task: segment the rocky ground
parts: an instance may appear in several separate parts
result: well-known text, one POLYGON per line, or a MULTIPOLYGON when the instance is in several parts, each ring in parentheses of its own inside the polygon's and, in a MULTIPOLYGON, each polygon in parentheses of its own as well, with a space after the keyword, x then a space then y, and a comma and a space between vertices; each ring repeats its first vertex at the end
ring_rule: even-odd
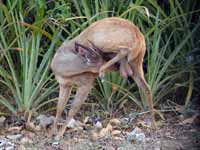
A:
POLYGON ((11 150, 16 149, 23 150, 27 149, 34 150, 99 150, 166 150, 195 150, 200 149, 200 137, 199 116, 195 115, 185 118, 179 115, 174 115, 173 113, 165 114, 165 120, 159 121, 157 123, 159 128, 155 131, 151 131, 147 122, 145 125, 145 119, 141 118, 139 119, 132 125, 134 121, 130 122, 127 122, 127 118, 120 118, 110 119, 106 121, 102 122, 98 121, 92 124, 89 117, 86 117, 84 121, 80 122, 74 120, 71 124, 69 128, 66 132, 63 139, 58 141, 52 139, 48 137, 48 131, 47 127, 44 122, 46 122, 46 124, 51 123, 51 117, 46 117, 46 120, 43 118, 45 120, 40 120, 40 124, 43 121, 43 126, 34 126, 35 130, 37 129, 38 131, 31 130, 26 128, 22 125, 13 124, 13 126, 1 127, 0 134, 0 150, 11 150))

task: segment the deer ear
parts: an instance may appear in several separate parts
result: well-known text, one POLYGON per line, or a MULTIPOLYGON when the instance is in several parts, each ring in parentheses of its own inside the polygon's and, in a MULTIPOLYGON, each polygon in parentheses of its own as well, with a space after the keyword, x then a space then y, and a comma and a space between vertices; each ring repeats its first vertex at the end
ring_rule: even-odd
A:
POLYGON ((101 53, 98 52, 101 50, 98 49, 90 42, 92 48, 85 46, 77 42, 75 42, 75 53, 80 54, 83 56, 84 54, 89 55, 91 55, 93 57, 102 57, 101 53))
POLYGON ((102 50, 95 46, 92 42, 88 40, 88 41, 92 47, 92 52, 96 55, 100 56, 101 58, 103 55, 102 50))
POLYGON ((75 42, 75 49, 74 47, 75 54, 76 54, 84 58, 88 64, 93 63, 97 63, 100 59, 98 58, 102 58, 96 54, 94 50, 79 43, 75 42))
POLYGON ((74 49, 76 54, 78 54, 80 56, 85 56, 89 54, 89 50, 87 49, 90 49, 76 42, 75 43, 75 49, 74 49))

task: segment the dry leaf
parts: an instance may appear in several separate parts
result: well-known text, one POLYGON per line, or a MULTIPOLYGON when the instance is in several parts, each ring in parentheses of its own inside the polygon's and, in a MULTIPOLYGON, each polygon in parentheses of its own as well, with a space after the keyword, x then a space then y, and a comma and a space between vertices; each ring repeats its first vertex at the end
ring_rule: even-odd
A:
POLYGON ((92 140, 96 141, 99 137, 99 134, 96 132, 92 132, 92 137, 91 135, 92 139, 92 140))
POLYGON ((90 116, 86 116, 83 122, 85 124, 88 122, 90 118, 88 117, 90 116))
POLYGON ((113 129, 111 124, 109 123, 106 127, 106 128, 101 129, 101 131, 99 133, 99 137, 102 137, 100 138, 107 136, 105 135, 109 135, 111 133, 112 129, 113 129))
POLYGON ((104 129, 101 129, 100 134, 99 132, 98 137, 102 138, 103 137, 104 137, 109 134, 109 132, 106 128, 102 128, 104 129))
POLYGON ((106 127, 106 128, 108 131, 112 131, 113 128, 111 124, 109 122, 106 127))
POLYGON ((119 130, 116 130, 112 131, 111 135, 112 133, 112 136, 117 136, 121 134, 121 131, 119 130))
POLYGON ((19 132, 22 128, 22 126, 16 126, 8 128, 8 131, 11 132, 19 132))
POLYGON ((119 120, 120 119, 114 118, 110 120, 110 124, 115 125, 120 125, 121 123, 121 121, 119 120))
POLYGON ((179 123, 180 125, 191 124, 192 124, 197 116, 197 115, 192 116, 194 117, 188 118, 179 123))

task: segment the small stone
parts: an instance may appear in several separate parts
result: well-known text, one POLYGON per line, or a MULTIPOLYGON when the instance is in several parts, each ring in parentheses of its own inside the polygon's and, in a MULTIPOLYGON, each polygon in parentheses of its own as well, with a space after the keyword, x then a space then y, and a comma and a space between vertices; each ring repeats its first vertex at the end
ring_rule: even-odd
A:
POLYGON ((54 118, 53 116, 47 117, 49 116, 43 115, 39 115, 37 118, 38 121, 39 119, 39 125, 43 128, 47 128, 48 126, 53 124, 54 118))
POLYGON ((4 116, 1 116, 0 119, 0 127, 3 127, 4 125, 4 123, 6 119, 4 116))
POLYGON ((51 144, 54 146, 56 146, 60 144, 59 141, 60 140, 56 140, 51 144))
POLYGON ((14 146, 9 146, 4 149, 6 150, 15 150, 14 146))
POLYGON ((36 131, 40 131, 41 130, 41 126, 39 125, 38 125, 35 127, 36 131))
POLYGON ((140 142, 144 142, 145 140, 145 135, 140 128, 136 127, 133 131, 127 134, 127 140, 130 142, 135 141, 140 142))
POLYGON ((122 141, 124 139, 122 137, 118 137, 116 136, 112 138, 115 140, 117 140, 120 141, 118 140, 122 141))
POLYGON ((60 140, 61 140, 61 137, 57 135, 57 136, 54 137, 55 142, 52 143, 53 146, 58 145, 60 140))
POLYGON ((23 137, 20 142, 23 144, 25 144, 29 143, 30 144, 34 142, 30 139, 26 137, 23 137))
POLYGON ((20 150, 26 150, 25 146, 23 145, 21 145, 17 148, 20 150))
POLYGON ((130 118, 124 118, 120 119, 122 121, 119 121, 123 124, 128 124, 130 122, 130 118))
POLYGON ((169 132, 165 132, 165 136, 168 136, 166 137, 171 136, 171 133, 169 132))
POLYGON ((0 148, 4 146, 5 144, 6 146, 6 142, 7 143, 5 139, 0 139, 0 148))
POLYGON ((75 128, 77 125, 76 120, 73 119, 73 118, 68 122, 67 127, 70 128, 75 128))
POLYGON ((142 133, 142 129, 141 129, 137 127, 131 132, 133 134, 142 133))
POLYGON ((2 123, 7 119, 3 116, 1 116, 0 119, 0 123, 2 123))
POLYGON ((92 136, 91 136, 93 141, 96 141, 97 140, 99 136, 98 133, 94 132, 92 132, 92 136))
POLYGON ((143 133, 139 133, 137 134, 136 135, 136 141, 143 142, 145 141, 145 134, 143 133))
POLYGON ((0 140, 0 150, 14 150, 15 146, 15 145, 8 140, 9 139, 3 138, 1 139, 0 140))
POLYGON ((99 121, 98 121, 94 124, 95 128, 100 129, 103 127, 102 123, 99 121))
POLYGON ((7 138, 11 140, 16 140, 21 138, 23 136, 21 134, 18 134, 14 135, 7 135, 7 138))

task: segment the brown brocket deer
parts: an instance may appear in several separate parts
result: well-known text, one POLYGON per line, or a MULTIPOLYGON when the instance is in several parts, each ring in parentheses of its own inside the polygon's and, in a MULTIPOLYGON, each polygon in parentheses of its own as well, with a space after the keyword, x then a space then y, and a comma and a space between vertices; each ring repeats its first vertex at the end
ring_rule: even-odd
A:
POLYGON ((145 41, 144 37, 138 28, 134 24, 127 20, 114 17, 103 19, 94 23, 87 28, 79 35, 73 39, 69 41, 64 42, 59 48, 56 53, 52 61, 51 67, 60 86, 59 98, 57 106, 57 110, 56 117, 54 122, 53 129, 55 132, 57 129, 57 123, 62 113, 69 98, 72 86, 74 83, 78 86, 76 95, 70 110, 66 118, 66 121, 61 130, 57 136, 59 137, 63 135, 67 126, 67 124, 74 116, 78 111, 86 99, 93 85, 95 79, 100 73, 100 77, 106 71, 110 71, 114 68, 115 69, 119 69, 122 75, 126 77, 130 76, 134 79, 137 84, 144 92, 146 96, 152 119, 152 127, 155 128, 156 126, 154 116, 152 97, 151 91, 144 77, 143 68, 143 58, 145 54, 146 48, 145 41), (117 63, 121 66, 118 67, 113 67, 117 63))

